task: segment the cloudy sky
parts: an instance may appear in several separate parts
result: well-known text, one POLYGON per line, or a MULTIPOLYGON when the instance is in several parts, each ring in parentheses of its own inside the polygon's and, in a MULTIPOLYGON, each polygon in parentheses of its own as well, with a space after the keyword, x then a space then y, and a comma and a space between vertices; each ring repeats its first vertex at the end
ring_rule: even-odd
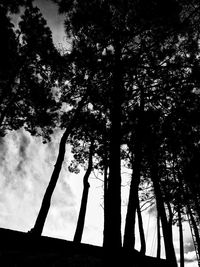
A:
MULTIPOLYGON (((62 134, 59 130, 55 132, 51 142, 47 144, 43 144, 41 138, 33 137, 22 129, 7 134, 5 138, 0 138, 0 227, 18 230, 27 232, 32 228, 38 213, 44 193, 50 178, 55 162, 58 150, 59 141, 62 134)), ((67 151, 63 168, 55 191, 53 197, 51 206, 44 229, 43 234, 49 236, 62 238, 63 239, 72 240, 75 230, 79 210, 82 191, 82 179, 84 172, 82 172, 78 175, 71 174, 66 170, 71 158, 69 146, 67 151)), ((103 210, 101 205, 103 200, 103 194, 102 181, 96 180, 93 174, 90 179, 90 187, 88 207, 86 221, 83 238, 83 242, 98 245, 102 245, 103 229, 103 210)), ((152 209, 151 212, 147 212, 143 214, 144 224, 147 246, 147 255, 156 256, 156 220, 155 213, 152 209)), ((185 258, 187 263, 186 267, 196 267, 195 261, 196 257, 191 238, 189 226, 186 222, 184 225, 185 253, 185 258)), ((179 238, 177 228, 174 226, 174 236, 177 258, 179 258, 179 238)), ((123 203, 126 203, 128 196, 128 187, 123 187, 122 190, 123 203)), ((123 223, 123 227, 126 210, 126 205, 122 207, 123 223)), ((137 240, 137 249, 140 248, 138 235, 137 240)), ((162 245, 162 254, 164 258, 164 250, 162 245)), ((122 182, 126 184, 128 177, 122 182)))
MULTIPOLYGON (((61 132, 55 132, 52 142, 47 144, 43 144, 41 139, 32 137, 30 134, 22 130, 10 133, 0 140, 0 173, 1 177, 0 182, 0 223, 2 227, 27 231, 33 227, 42 199, 53 169, 57 155, 59 141, 61 136, 61 132)), ((79 175, 70 174, 66 168, 70 159, 70 153, 67 151, 64 165, 55 191, 53 197, 51 207, 44 230, 44 235, 55 236, 71 240, 74 234, 82 189, 82 173, 79 175)), ((85 238, 85 242, 95 242, 100 244, 102 238, 100 232, 102 227, 98 227, 101 223, 103 212, 100 204, 102 201, 102 184, 97 182, 94 188, 95 194, 91 188, 90 197, 93 200, 89 202, 90 211, 92 209, 93 214, 87 213, 91 217, 90 221, 86 221, 85 238), (93 236, 94 232, 96 237, 95 241, 93 236)))
MULTIPOLYGON (((33 137, 22 129, 11 133, 0 139, 0 227, 24 231, 29 231, 33 226, 39 210, 43 196, 51 175, 57 155, 60 138, 62 133, 59 130, 55 132, 51 142, 47 144, 43 144, 41 139, 33 137)), ((83 171, 78 175, 70 174, 67 169, 68 164, 70 160, 70 151, 68 147, 63 168, 55 191, 53 197, 51 206, 44 229, 43 234, 49 236, 72 240, 75 230, 79 210, 82 191, 82 183, 83 171)), ((96 179, 93 175, 90 179, 90 188, 88 206, 83 238, 83 242, 98 245, 102 245, 103 231, 103 210, 101 205, 103 200, 103 193, 102 182, 96 179)), ((57 46, 66 45, 66 40, 64 32, 63 23, 64 17, 57 14, 57 8, 51 1, 45 0, 36 0, 36 3, 41 10, 49 25, 53 33, 53 40, 57 46)), ((144 222, 144 228, 146 236, 147 246, 147 255, 156 256, 156 217, 147 212, 143 214, 144 222)), ((191 237, 189 226, 186 222, 184 225, 184 234, 185 256, 186 267, 197 267, 196 257, 191 237)), ((174 226, 174 236, 177 258, 179 258, 179 238, 177 228, 174 226)), ((122 195, 125 203, 128 196, 128 187, 122 187, 122 195)), ((123 223, 126 211, 126 204, 122 209, 123 223)), ((139 250, 139 238, 137 238, 137 247, 139 250)), ((162 248, 162 254, 164 257, 164 251, 162 248)), ((19 19, 15 17, 15 22, 19 19)))

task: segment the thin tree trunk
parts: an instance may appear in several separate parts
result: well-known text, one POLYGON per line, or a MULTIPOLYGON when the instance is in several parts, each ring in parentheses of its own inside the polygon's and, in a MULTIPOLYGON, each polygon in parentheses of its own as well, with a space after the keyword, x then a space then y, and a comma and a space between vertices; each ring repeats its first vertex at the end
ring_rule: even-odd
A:
POLYGON ((136 154, 135 155, 135 160, 133 166, 133 171, 131 181, 129 197, 127 211, 125 227, 124 234, 124 240, 123 247, 129 250, 130 250, 134 249, 135 245, 135 228, 136 212, 138 204, 138 190, 140 179, 140 167, 141 159, 140 155, 136 154))
POLYGON ((173 215, 171 205, 169 201, 165 201, 166 204, 168 209, 169 214, 168 215, 168 222, 169 230, 171 234, 169 235, 173 236, 172 227, 173 219, 173 215))
POLYGON ((198 227, 194 217, 191 209, 189 204, 187 204, 187 211, 190 218, 194 233, 197 245, 198 254, 200 255, 200 237, 198 227))
POLYGON ((108 179, 108 158, 106 146, 105 147, 105 151, 104 166, 104 232, 106 228, 107 230, 106 222, 107 224, 105 209, 106 211, 107 205, 107 195, 108 179))
POLYGON ((142 124, 144 108, 144 92, 142 87, 141 86, 140 105, 140 111, 138 119, 138 125, 136 126, 135 147, 134 160, 132 164, 133 171, 131 181, 129 197, 127 211, 125 227, 124 234, 124 240, 123 247, 129 250, 133 249, 135 245, 135 221, 136 211, 138 203, 138 189, 140 181, 141 164, 142 158, 142 141, 141 137, 142 133, 142 124))
POLYGON ((200 208, 199 193, 195 188, 194 184, 191 182, 189 185, 190 190, 192 194, 195 206, 195 210, 197 215, 198 215, 199 220, 200 222, 200 208))
MULTIPOLYGON (((180 267, 184 267, 184 248, 183 231, 182 223, 181 208, 181 201, 183 194, 184 196, 184 192, 183 185, 182 176, 180 176, 180 173, 178 168, 178 175, 179 187, 177 199, 178 199, 178 215, 179 231, 179 235, 180 253, 180 267)), ((174 157, 174 161, 177 165, 178 160, 177 157, 174 157)), ((175 171, 174 173, 174 181, 175 179, 175 171)))
POLYGON ((121 49, 120 44, 116 36, 116 39, 113 44, 114 48, 115 58, 113 69, 113 77, 112 100, 112 106, 110 110, 111 128, 110 137, 109 160, 109 175, 108 179, 107 202, 104 210, 105 212, 105 224, 106 228, 104 230, 104 245, 109 251, 112 247, 113 253, 115 249, 121 248, 121 158, 120 154, 121 150, 121 116, 122 86, 122 82, 121 71, 122 73, 121 64, 121 49))
POLYGON ((160 259, 161 251, 161 240, 160 225, 160 217, 158 211, 157 212, 157 259, 160 259))
POLYGON ((180 267, 184 267, 184 247, 183 234, 182 221, 180 207, 178 204, 178 214, 179 230, 179 234, 180 250, 180 267))
POLYGON ((63 134, 60 142, 58 155, 51 178, 43 198, 40 210, 35 223, 34 227, 31 229, 30 233, 40 236, 42 233, 43 229, 50 206, 51 202, 52 195, 56 186, 62 166, 63 160, 64 162, 65 152, 65 148, 68 136, 70 135, 71 131, 72 130, 85 103, 87 97, 86 93, 85 96, 80 101, 73 117, 71 121, 63 134))
MULTIPOLYGON (((200 254, 200 239, 199 230, 197 224, 190 206, 190 202, 188 200, 187 202, 186 209, 188 217, 191 230, 192 238, 194 242, 195 250, 198 254, 199 256, 200 254)), ((193 199, 190 191, 188 186, 184 187, 184 182, 183 177, 182 177, 179 172, 179 188, 181 188, 183 193, 184 194, 185 194, 187 199, 193 199)))
POLYGON ((158 169, 157 162, 153 156, 152 154, 150 158, 151 170, 151 176, 154 188, 154 190, 156 198, 158 212, 160 216, 162 225, 163 233, 165 248, 166 255, 166 259, 171 262, 172 266, 177 266, 177 264, 175 252, 173 242, 173 238, 172 234, 171 227, 168 222, 163 199, 162 194, 160 189, 158 173, 158 169))
POLYGON ((146 251, 146 246, 145 237, 143 225, 142 215, 141 212, 139 200, 139 196, 138 198, 137 207, 138 221, 139 229, 140 237, 141 247, 140 252, 145 255, 146 251))
POLYGON ((90 186, 88 180, 92 170, 93 166, 93 162, 92 160, 94 151, 94 145, 92 140, 90 147, 89 157, 88 162, 88 167, 83 179, 83 191, 81 203, 77 225, 74 237, 74 242, 76 243, 80 243, 82 238, 83 231, 85 220, 87 204, 88 200, 89 188, 90 186))
MULTIPOLYGON (((192 234, 192 237, 195 244, 194 244, 196 252, 200 255, 200 236, 198 226, 199 225, 195 219, 193 211, 192 211, 190 206, 190 202, 188 200, 187 207, 187 211, 188 219, 190 220, 189 222, 192 234)), ((183 186, 183 181, 179 179, 180 180, 180 184, 182 184, 183 191, 184 193, 184 190, 187 197, 189 199, 191 198, 193 202, 193 196, 191 196, 191 193, 188 187, 185 187, 185 191, 183 186)), ((199 222, 199 217, 198 220, 199 222)))

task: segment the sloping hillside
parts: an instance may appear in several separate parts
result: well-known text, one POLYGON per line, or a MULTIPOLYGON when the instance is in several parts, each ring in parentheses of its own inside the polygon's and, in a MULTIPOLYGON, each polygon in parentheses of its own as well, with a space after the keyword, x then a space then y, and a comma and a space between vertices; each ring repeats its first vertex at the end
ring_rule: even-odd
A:
POLYGON ((171 266, 164 260, 159 261, 151 257, 147 257, 141 256, 139 252, 133 251, 131 255, 127 253, 122 249, 119 251, 105 251, 103 248, 86 244, 81 244, 77 245, 72 242, 54 238, 46 237, 35 237, 30 234, 6 229, 0 229, 0 266, 13 267, 29 267, 33 266, 37 267, 39 266, 46 267, 44 266, 53 267, 93 267, 112 266, 116 265, 126 267, 160 266, 165 267, 171 266))

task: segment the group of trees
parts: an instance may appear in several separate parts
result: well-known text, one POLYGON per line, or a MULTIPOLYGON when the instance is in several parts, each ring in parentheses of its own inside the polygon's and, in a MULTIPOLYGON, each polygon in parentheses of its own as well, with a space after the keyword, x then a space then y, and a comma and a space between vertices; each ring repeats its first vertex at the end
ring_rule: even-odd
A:
MULTIPOLYGON (((32 1, 0 1, 1 34, 6 37, 2 40, 4 49, 0 51, 3 59, 0 63, 0 93, 1 97, 0 108, 1 135, 5 135, 8 130, 24 127, 34 135, 42 135, 47 142, 54 128, 59 126, 63 131, 57 158, 49 184, 46 190, 36 222, 31 232, 36 235, 41 235, 53 194, 65 156, 65 146, 68 141, 71 145, 74 158, 69 167, 70 171, 77 172, 79 166, 85 167, 86 171, 83 181, 84 185, 82 200, 74 241, 81 242, 89 190, 88 179, 93 168, 97 169, 104 179, 104 237, 103 246, 114 250, 123 247, 129 251, 133 250, 135 245, 135 231, 136 211, 138 215, 141 237, 141 252, 145 253, 146 248, 141 215, 142 188, 147 184, 151 185, 150 197, 154 196, 156 205, 158 221, 158 236, 160 236, 160 222, 162 226, 166 256, 173 266, 177 265, 173 242, 172 224, 178 222, 180 229, 181 250, 183 260, 182 221, 187 214, 192 223, 198 243, 200 238, 198 228, 198 222, 200 218, 199 162, 200 150, 200 110, 199 106, 200 94, 199 34, 200 6, 197 0, 162 0, 84 0, 54 0, 59 7, 59 11, 65 14, 65 31, 72 44, 71 51, 61 55, 54 46, 51 33, 38 9, 32 5, 32 1), (122 241, 121 224, 121 173, 122 163, 132 171, 124 234, 122 241), (19 5, 25 5, 25 10, 17 29, 11 24, 10 12, 16 12, 19 5)), ((160 244, 158 239, 158 257, 160 257, 160 244)))

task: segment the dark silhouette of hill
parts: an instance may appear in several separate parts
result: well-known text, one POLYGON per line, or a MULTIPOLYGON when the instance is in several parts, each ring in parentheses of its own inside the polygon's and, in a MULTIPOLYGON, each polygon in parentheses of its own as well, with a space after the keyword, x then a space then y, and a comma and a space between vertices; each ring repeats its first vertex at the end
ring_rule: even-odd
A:
POLYGON ((60 239, 43 236, 39 237, 36 237, 29 233, 27 233, 1 228, 0 231, 0 266, 13 267, 35 266, 36 267, 40 266, 45 267, 45 266, 52 267, 62 266, 73 267, 95 267, 110 266, 110 264, 119 266, 123 265, 128 267, 159 266, 166 267, 171 265, 164 260, 158 260, 152 257, 146 256, 142 256, 138 251, 134 250, 131 254, 122 249, 119 251, 106 251, 101 247, 85 244, 76 244, 73 242, 60 239))

